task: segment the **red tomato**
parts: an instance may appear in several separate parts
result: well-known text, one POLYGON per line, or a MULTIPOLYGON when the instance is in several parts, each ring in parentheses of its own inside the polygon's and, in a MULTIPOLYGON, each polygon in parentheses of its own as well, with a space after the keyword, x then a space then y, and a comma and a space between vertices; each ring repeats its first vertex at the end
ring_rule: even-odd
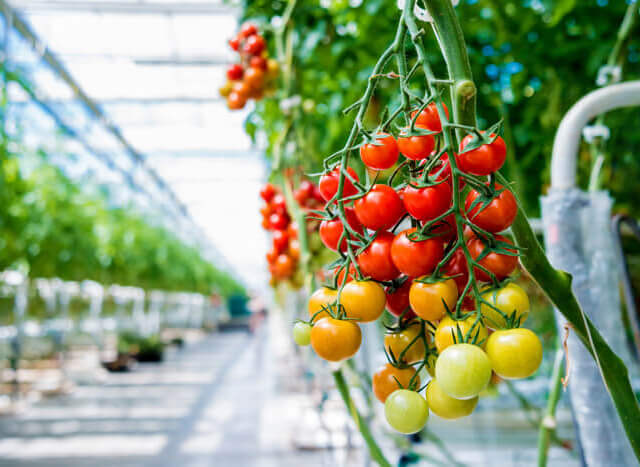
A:
POLYGON ((267 60, 263 57, 259 56, 255 56, 250 59, 250 67, 260 69, 263 71, 267 71, 267 60))
POLYGON ((228 43, 232 50, 237 51, 238 51, 240 44, 240 40, 237 38, 231 38, 233 39, 229 39, 228 43))
POLYGON ((279 252, 273 248, 267 252, 266 257, 267 260, 269 264, 270 264, 274 263, 279 254, 279 252))
MULTIPOLYGON (((397 141, 399 151, 406 157, 413 160, 419 160, 428 158, 435 146, 435 138, 431 135, 407 136, 402 136, 402 132, 397 141)), ((426 127, 418 125, 415 125, 416 128, 421 128, 426 129, 426 127)), ((405 135, 407 130, 404 130, 405 135)))
POLYGON ((272 209, 275 212, 286 214, 287 212, 286 198, 280 193, 276 193, 273 197, 270 203, 272 209))
POLYGON ((457 228, 456 224, 455 215, 452 213, 442 220, 434 225, 431 230, 432 233, 438 235, 438 238, 445 242, 449 242, 455 240, 457 233, 457 228))
MULTIPOLYGON (((341 285, 344 279, 345 273, 345 268, 342 268, 340 271, 338 267, 334 269, 334 274, 338 273, 337 285, 341 285)), ((357 274, 355 268, 352 263, 349 266, 349 274, 348 274, 346 282, 349 282, 353 280, 357 277, 357 274)))
MULTIPOLYGON (((515 270, 518 260, 517 256, 508 255, 494 252, 492 251, 478 262, 482 266, 493 273, 499 281, 504 279, 515 270)), ((475 259, 481 255, 485 248, 485 243, 475 235, 469 239, 467 244, 470 254, 475 259)), ((476 267, 474 272, 477 279, 483 281, 491 281, 490 276, 480 269, 476 267)), ((512 244, 512 242, 503 236, 496 234, 495 239, 502 242, 512 244)), ((515 253, 515 250, 509 250, 515 253)))
POLYGON ((377 235, 371 244, 358 256, 357 260, 362 273, 378 281, 388 281, 396 278, 399 274, 398 270, 391 259, 391 247, 394 237, 393 233, 381 231, 377 235))
MULTIPOLYGON (((437 109, 436 104, 432 102, 425 107, 417 118, 415 123, 431 131, 439 132, 442 131, 442 126, 437 109)), ((443 106, 448 120, 449 114, 447 106, 443 103, 443 106)), ((416 110, 411 115, 412 119, 417 111, 416 110)))
MULTIPOLYGON (((320 237, 325 246, 331 250, 336 251, 338 247, 338 243, 343 232, 343 226, 341 220, 337 217, 331 220, 324 220, 320 223, 319 232, 320 237)), ((351 228, 359 233, 363 232, 362 226, 359 222, 353 209, 347 207, 345 210, 345 216, 351 228)), ((347 243, 344 239, 340 245, 341 251, 347 251, 347 243)))
POLYGON ((244 23, 242 26, 238 35, 239 38, 246 38, 255 34, 257 34, 258 31, 257 26, 251 23, 244 23))
MULTIPOLYGON (((338 189, 340 173, 340 168, 338 167, 321 176, 319 183, 319 189, 324 201, 329 201, 336 193, 338 189)), ((358 190, 348 178, 345 178, 343 193, 343 197, 348 197, 356 194, 358 190)), ((347 171, 354 180, 359 181, 359 179, 355 171, 351 167, 347 167, 347 171)))
MULTIPOLYGON (((506 160, 506 145, 503 139, 498 135, 491 144, 486 144, 464 153, 464 149, 475 136, 470 134, 465 137, 461 143, 461 153, 457 155, 457 159, 458 167, 461 171, 480 176, 488 175, 500 169, 506 160)), ((496 134, 489 135, 493 138, 496 134)))
POLYGON ((387 230, 394 226, 399 220, 405 212, 404 206, 398 194, 393 188, 387 185, 379 184, 375 184, 365 196, 355 201, 354 206, 358 220, 367 228, 373 230, 387 230))
POLYGON ((396 316, 400 316, 406 309, 408 311, 403 315, 407 319, 411 319, 417 316, 415 314, 410 308, 409 299, 409 291, 413 282, 412 278, 407 278, 407 280, 398 288, 392 292, 390 287, 387 287, 386 292, 386 296, 387 300, 386 307, 389 312, 396 316))
POLYGON ((302 180, 299 186, 294 193, 294 197, 299 204, 303 206, 307 203, 309 199, 313 198, 314 192, 314 188, 315 190, 314 184, 307 180, 302 180))
POLYGON ((404 187, 404 204, 406 209, 410 215, 419 220, 427 221, 433 219, 442 214, 450 207, 452 199, 452 194, 451 187, 445 182, 423 188, 415 188, 411 186, 404 187))
POLYGON ((275 277, 283 279, 290 277, 293 273, 295 266, 295 264, 291 257, 285 254, 280 254, 278 256, 273 264, 274 265, 273 272, 275 277))
POLYGON ((466 258, 462 249, 458 247, 442 270, 444 276, 452 278, 455 282, 458 288, 459 294, 461 294, 466 286, 469 276, 466 258))
MULTIPOLYGON (((516 216, 518 208, 514 195, 508 189, 504 189, 497 197, 493 198, 487 206, 483 208, 483 202, 479 202, 471 210, 474 200, 478 199, 479 193, 475 190, 471 190, 468 194, 465 201, 465 209, 467 213, 467 217, 472 223, 485 230, 491 232, 499 232, 508 228, 513 222, 516 216)), ((499 190, 503 188, 500 184, 496 184, 496 189, 499 190)))
POLYGON ((238 80, 242 78, 244 73, 244 70, 241 64, 233 64, 228 67, 227 72, 227 78, 232 81, 238 80))
POLYGON ((272 237, 273 245, 274 249, 280 253, 284 252, 287 248, 289 243, 289 236, 287 230, 275 230, 273 233, 273 239, 272 237))
POLYGON ((266 202, 269 203, 274 196, 277 192, 277 190, 275 186, 270 183, 268 183, 261 189, 260 194, 261 198, 266 202))
POLYGON ((289 216, 285 213, 276 212, 276 213, 270 215, 269 220, 270 225, 272 229, 276 229, 281 230, 286 229, 289 223, 289 216))
POLYGON ((368 167, 373 169, 384 170, 393 166, 397 161, 399 154, 397 143, 394 137, 390 135, 382 133, 376 134, 376 142, 366 144, 360 147, 360 153, 363 163, 368 167))
POLYGON ((266 44, 264 39, 261 35, 254 34, 247 39, 244 45, 243 50, 247 53, 251 55, 258 55, 262 53, 265 48, 266 44))
POLYGON ((417 277, 429 274, 434 270, 438 263, 443 258, 444 252, 443 241, 437 238, 432 238, 420 241, 412 241, 407 235, 417 231, 414 227, 396 234, 391 247, 391 253, 392 261, 399 271, 410 277, 417 277))

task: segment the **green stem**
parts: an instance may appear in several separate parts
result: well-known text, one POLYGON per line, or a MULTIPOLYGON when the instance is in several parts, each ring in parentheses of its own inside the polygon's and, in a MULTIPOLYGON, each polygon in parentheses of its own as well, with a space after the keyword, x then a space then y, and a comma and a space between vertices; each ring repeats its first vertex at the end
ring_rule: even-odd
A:
POLYGON ((559 346, 556 353, 550 386, 550 392, 545 413, 540 422, 539 426, 538 449, 538 467, 545 467, 547 464, 547 459, 549 447, 552 436, 556 431, 556 420, 555 416, 557 405, 561 396, 563 363, 564 355, 563 349, 559 346))
POLYGON ((340 393, 349 413, 362 435, 369 450, 370 455, 373 460, 383 467, 391 467, 391 465, 385 457, 382 451, 374 439, 369 427, 364 419, 361 415, 350 396, 349 389, 341 370, 337 370, 333 372, 334 380, 337 388, 340 393))

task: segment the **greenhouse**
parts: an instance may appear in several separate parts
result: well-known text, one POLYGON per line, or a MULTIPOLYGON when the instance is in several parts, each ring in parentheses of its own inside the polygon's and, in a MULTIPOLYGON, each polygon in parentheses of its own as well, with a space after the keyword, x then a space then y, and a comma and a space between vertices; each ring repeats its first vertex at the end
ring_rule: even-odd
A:
POLYGON ((51 467, 538 466, 632 467, 640 465, 640 187, 640 132, 640 6, 636 0, 268 0, 0 0, 0 466, 51 467))

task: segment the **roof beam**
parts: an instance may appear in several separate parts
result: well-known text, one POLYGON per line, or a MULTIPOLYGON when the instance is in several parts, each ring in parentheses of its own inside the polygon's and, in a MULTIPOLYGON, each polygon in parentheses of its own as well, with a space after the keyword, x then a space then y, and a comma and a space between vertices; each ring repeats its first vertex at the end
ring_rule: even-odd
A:
POLYGON ((58 13, 79 12, 125 14, 153 14, 176 15, 182 14, 187 15, 213 15, 234 13, 235 9, 222 3, 178 1, 168 2, 140 1, 103 1, 43 0, 10 0, 10 6, 23 11, 43 13, 58 13))

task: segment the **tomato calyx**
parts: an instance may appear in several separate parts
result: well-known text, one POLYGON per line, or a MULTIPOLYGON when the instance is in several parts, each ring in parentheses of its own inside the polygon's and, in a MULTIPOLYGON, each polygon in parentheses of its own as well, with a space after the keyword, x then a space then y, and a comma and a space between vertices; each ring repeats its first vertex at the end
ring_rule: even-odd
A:
POLYGON ((467 142, 462 150, 458 154, 460 155, 472 151, 481 147, 484 145, 490 145, 500 137, 499 134, 503 124, 503 120, 502 119, 486 130, 480 131, 475 129, 467 134, 473 137, 467 142))
POLYGON ((464 343, 481 346, 486 342, 487 338, 485 337, 480 340, 480 330, 484 325, 481 314, 475 311, 464 313, 463 315, 461 312, 457 318, 455 313, 448 313, 448 314, 452 320, 456 321, 456 327, 455 332, 452 328, 451 333, 454 345, 464 343), (458 322, 466 319, 475 314, 476 319, 469 329, 463 334, 462 330, 458 322))

